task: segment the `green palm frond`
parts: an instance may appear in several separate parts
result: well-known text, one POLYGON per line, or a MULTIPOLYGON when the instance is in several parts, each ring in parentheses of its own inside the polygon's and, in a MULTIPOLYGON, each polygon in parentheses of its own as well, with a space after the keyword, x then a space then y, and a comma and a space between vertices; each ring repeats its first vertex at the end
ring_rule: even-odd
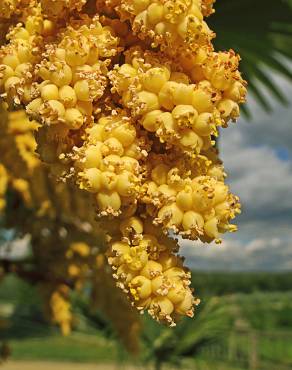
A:
POLYGON ((227 50, 231 48, 240 54, 242 58, 241 67, 244 77, 249 83, 249 91, 252 92, 259 104, 266 110, 271 110, 270 102, 262 91, 261 86, 275 99, 283 104, 287 104, 288 100, 279 86, 276 85, 269 74, 271 70, 283 76, 288 80, 292 82, 292 71, 288 61, 292 61, 292 0, 286 0, 217 0, 216 5, 216 12, 208 21, 211 27, 218 35, 215 41, 215 47, 220 50, 227 50))
POLYGON ((186 319, 179 323, 176 328, 164 328, 151 321, 146 319, 143 334, 143 340, 147 354, 145 357, 146 362, 150 362, 154 361, 156 364, 156 369, 160 369, 163 364, 179 366, 183 360, 190 358, 194 359, 197 354, 212 343, 221 341, 222 335, 228 328, 228 318, 226 306, 219 302, 217 298, 213 297, 199 309, 195 320, 190 320, 186 319))

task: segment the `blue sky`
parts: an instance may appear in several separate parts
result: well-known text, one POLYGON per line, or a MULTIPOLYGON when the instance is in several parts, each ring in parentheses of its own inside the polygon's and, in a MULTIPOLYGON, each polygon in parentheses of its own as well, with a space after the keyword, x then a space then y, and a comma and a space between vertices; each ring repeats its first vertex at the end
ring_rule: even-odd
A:
POLYGON ((193 268, 220 270, 292 270, 292 85, 280 77, 271 75, 291 102, 291 106, 285 107, 281 106, 271 100, 274 109, 272 113, 268 113, 256 104, 251 95, 248 99, 248 104, 253 116, 249 122, 244 117, 221 132, 220 145, 221 158, 223 159, 228 178, 228 182, 233 192, 240 196, 242 204, 242 214, 237 219, 239 232, 225 236, 222 245, 203 245, 197 242, 182 242, 182 254, 186 255, 189 266, 193 268))

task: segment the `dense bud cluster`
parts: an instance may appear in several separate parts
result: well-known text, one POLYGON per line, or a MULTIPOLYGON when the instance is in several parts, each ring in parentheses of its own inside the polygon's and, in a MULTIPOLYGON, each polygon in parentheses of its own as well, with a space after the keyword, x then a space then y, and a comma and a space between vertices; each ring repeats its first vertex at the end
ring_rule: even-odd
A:
MULTIPOLYGON (((205 43, 210 41, 214 36, 214 34, 203 19, 202 8, 202 1, 198 0, 189 0, 185 1, 181 0, 156 1, 148 0, 135 0, 137 1, 122 0, 116 8, 122 19, 127 19, 131 21, 134 32, 138 34, 142 38, 150 37, 153 41, 152 45, 162 45, 165 47, 171 47, 175 45, 182 45, 186 43, 191 46, 205 43)), ((203 10, 207 10, 205 6, 203 10)))
POLYGON ((78 174, 79 187, 95 194, 98 208, 100 215, 119 215, 123 206, 135 203, 141 184, 141 171, 139 161, 147 154, 145 141, 143 137, 138 137, 137 132, 129 117, 118 114, 113 116, 103 117, 99 119, 98 124, 87 130, 87 137, 83 147, 74 149, 77 160, 75 161, 78 174))
POLYGON ((112 267, 114 272, 114 276, 117 280, 118 284, 129 297, 135 306, 142 312, 145 310, 154 318, 159 321, 165 322, 173 326, 176 318, 181 315, 193 316, 193 308, 194 304, 198 304, 199 300, 194 300, 190 286, 190 274, 187 269, 183 266, 183 259, 176 254, 178 247, 175 242, 170 243, 159 229, 145 223, 139 217, 131 217, 123 220, 120 225, 121 240, 112 239, 111 244, 109 262, 112 267))
POLYGON ((87 19, 77 22, 67 27, 64 32, 60 35, 60 42, 47 45, 46 52, 42 54, 42 59, 36 67, 36 74, 42 82, 33 84, 33 90, 32 94, 35 98, 27 105, 27 111, 30 116, 34 117, 46 125, 58 124, 65 124, 68 129, 75 130, 79 129, 83 124, 91 122, 95 104, 102 96, 106 87, 107 81, 106 77, 107 69, 110 60, 117 52, 117 38, 114 37, 109 29, 103 27, 96 17, 91 20, 87 19))
POLYGON ((1 47, 0 52, 0 92, 2 97, 9 103, 10 107, 18 107, 22 103, 28 103, 31 99, 31 85, 33 81, 34 70, 34 66, 39 60, 40 54, 43 47, 44 40, 50 36, 53 32, 54 26, 52 22, 43 18, 40 7, 39 6, 29 9, 27 14, 23 18, 23 22, 16 24, 5 37, 9 40, 9 43, 1 47))
MULTIPOLYGON (((39 216, 54 219, 62 213, 62 220, 79 226, 87 222, 93 235, 102 231, 109 248, 108 257, 117 285, 126 293, 132 304, 142 312, 147 311, 156 320, 173 325, 180 316, 192 316, 198 300, 193 297, 190 287, 190 275, 178 254, 178 246, 173 237, 177 235, 187 239, 220 242, 221 234, 237 230, 231 221, 240 211, 239 200, 224 183, 226 175, 215 148, 215 142, 220 130, 239 117, 239 105, 245 101, 246 84, 238 70, 240 58, 233 50, 223 52, 214 50, 212 43, 215 34, 209 28, 204 18, 212 14, 214 0, 103 0, 92 1, 44 0, 36 3, 10 0, 0 2, 4 16, 12 23, 0 52, 0 95, 11 110, 24 107, 30 119, 35 120, 22 129, 19 123, 24 121, 23 112, 11 114, 9 125, 5 129, 12 147, 0 138, 0 144, 4 149, 4 159, 0 168, 0 208, 4 206, 4 195, 8 183, 21 195, 27 206, 33 208, 39 216), (8 169, 7 165, 11 151, 20 159, 8 169), (11 12, 20 2, 24 8, 11 19, 11 12), (50 185, 46 184, 48 174, 40 161, 45 162, 50 172, 50 185), (34 155, 36 145, 39 158, 34 155)), ((92 244, 75 240, 66 243, 66 268, 61 275, 73 280, 74 289, 79 289, 97 267, 92 244)), ((68 333, 71 320, 66 287, 56 282, 51 288, 50 300, 54 319, 63 327, 63 333, 68 333)))
MULTIPOLYGON (((212 166, 206 157, 202 157, 202 165, 189 173, 186 170, 187 161, 174 159, 171 161, 167 158, 161 155, 151 156, 151 165, 149 169, 149 180, 143 184, 143 191, 142 200, 147 204, 146 209, 148 215, 154 217, 154 224, 159 225, 166 230, 170 230, 181 235, 185 238, 192 239, 200 239, 206 242, 219 239, 221 233, 228 231, 236 231, 236 226, 229 223, 240 210, 240 205, 237 197, 230 193, 228 186, 224 184, 224 174, 220 166, 212 166)), ((192 168, 190 163, 189 170, 192 168)))
POLYGON ((8 175, 6 170, 4 166, 0 163, 0 213, 5 207, 6 203, 5 196, 7 188, 8 182, 8 175))

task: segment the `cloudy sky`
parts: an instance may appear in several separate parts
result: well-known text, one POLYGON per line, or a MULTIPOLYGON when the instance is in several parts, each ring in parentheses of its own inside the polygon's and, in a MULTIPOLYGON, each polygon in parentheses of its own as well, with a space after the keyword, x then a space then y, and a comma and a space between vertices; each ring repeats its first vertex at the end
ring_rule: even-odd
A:
POLYGON ((223 130, 220 140, 221 157, 223 160, 232 192, 240 196, 243 208, 242 214, 237 218, 238 232, 224 237, 224 241, 220 246, 214 245, 204 245, 192 242, 184 242, 183 254, 187 256, 189 265, 194 268, 220 270, 292 270, 292 85, 277 76, 271 76, 281 88, 291 102, 291 107, 280 107, 277 103, 273 103, 274 108, 273 113, 268 113, 258 106, 250 95, 248 103, 253 115, 251 120, 241 119, 235 124, 231 124, 229 128, 223 130))

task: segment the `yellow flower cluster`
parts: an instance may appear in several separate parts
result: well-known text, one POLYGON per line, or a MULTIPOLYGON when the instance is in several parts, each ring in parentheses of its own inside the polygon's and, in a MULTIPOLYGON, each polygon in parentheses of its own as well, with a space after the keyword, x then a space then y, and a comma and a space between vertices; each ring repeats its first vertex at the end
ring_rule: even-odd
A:
POLYGON ((129 297, 138 310, 142 311, 147 310, 150 315, 158 321, 165 322, 172 326, 175 326, 175 319, 181 315, 193 316, 193 306, 200 301, 194 299, 190 287, 190 274, 187 269, 183 266, 183 259, 176 254, 178 248, 175 242, 169 243, 165 236, 159 229, 145 223, 139 217, 131 217, 123 220, 120 225, 121 239, 116 241, 114 237, 111 243, 109 262, 112 267, 114 272, 114 276, 117 280, 118 284, 129 297))
POLYGON ((207 15, 210 11, 211 4, 204 3, 200 0, 169 0, 165 1, 143 0, 137 0, 133 1, 127 0, 121 0, 116 9, 120 14, 122 19, 126 19, 131 21, 134 32, 142 38, 150 37, 153 41, 153 46, 160 45, 167 47, 182 45, 186 43, 190 46, 198 45, 208 43, 214 37, 214 33, 210 30, 203 18, 203 12, 207 15))
POLYGON ((197 76, 197 71, 189 70, 185 73, 175 69, 165 55, 134 48, 128 51, 126 55, 126 63, 118 66, 109 74, 113 85, 112 92, 117 92, 121 97, 121 103, 127 108, 131 109, 132 116, 139 118, 139 123, 148 131, 155 134, 162 143, 175 146, 192 153, 200 153, 202 149, 207 150, 212 144, 211 136, 218 136, 218 127, 225 127, 230 119, 235 120, 239 114, 239 105, 244 99, 246 90, 244 82, 237 73, 238 57, 233 52, 214 54, 208 61, 201 65, 202 71, 202 76, 197 76), (193 73, 196 79, 195 83, 191 83, 193 73))
MULTIPOLYGON (((189 272, 183 267, 182 259, 177 256, 178 248, 169 235, 178 234, 187 239, 219 242, 221 234, 237 230, 231 221, 240 210, 239 200, 224 183, 225 173, 214 146, 221 127, 227 127, 230 120, 236 120, 239 115, 239 105, 245 101, 246 84, 238 70, 240 58, 234 51, 216 52, 211 44, 214 35, 203 18, 213 13, 213 0, 100 0, 94 2, 63 0, 43 0, 26 6, 19 17, 20 22, 10 28, 0 52, 0 93, 11 109, 25 107, 28 116, 39 123, 40 127, 31 127, 36 141, 32 140, 31 132, 11 133, 11 141, 27 171, 25 176, 15 176, 20 169, 14 163, 11 184, 26 200, 26 204, 35 204, 40 216, 49 215, 53 219, 59 213, 76 225, 88 220, 92 231, 100 227, 107 235, 110 250, 108 259, 113 269, 118 286, 126 293, 133 305, 142 311, 147 311, 157 320, 173 325, 179 316, 192 316, 194 305, 199 302, 191 295, 189 272), (32 154, 36 145, 40 159, 48 165, 52 175, 49 186, 44 179, 48 172, 42 171, 36 182, 38 161, 32 154), (89 207, 90 199, 94 200, 98 222, 93 222, 93 208, 89 207), (69 201, 76 196, 75 208, 69 201), (48 190, 55 180, 54 191, 48 190)), ((93 267, 79 251, 81 244, 68 246, 66 274, 79 286, 93 267)), ((17 113, 11 122, 23 121, 22 113, 17 113)), ((18 1, 2 2, 12 9, 18 1)), ((55 300, 61 302, 63 298, 58 291, 55 300)), ((88 248, 88 259, 92 255, 88 248)))
POLYGON ((36 66, 36 73, 42 82, 34 84, 32 94, 34 98, 27 106, 27 113, 32 117, 47 125, 58 124, 65 124, 68 129, 76 130, 80 128, 83 124, 91 122, 93 113, 94 105, 103 95, 107 82, 106 76, 107 70, 107 66, 110 62, 110 58, 116 54, 117 50, 117 40, 108 28, 103 28, 97 17, 77 22, 72 25, 68 26, 60 36, 60 42, 56 44, 49 44, 45 53, 43 53, 41 62, 36 66))
POLYGON ((69 290, 80 290, 92 283, 91 305, 99 308, 111 321, 119 336, 129 350, 133 352, 138 350, 139 317, 125 298, 122 291, 116 287, 104 255, 104 236, 98 224, 94 221, 95 215, 88 207, 89 200, 86 193, 64 183, 56 183, 48 174, 46 166, 42 164, 29 146, 29 156, 18 150, 17 143, 23 136, 29 136, 34 148, 36 144, 33 134, 39 125, 34 121, 29 121, 23 110, 8 113, 0 107, 0 148, 1 152, 0 177, 0 204, 7 227, 17 230, 19 235, 30 235, 33 254, 37 263, 33 267, 40 278, 39 283, 49 317, 54 322, 60 326, 64 334, 68 334, 71 330, 74 319, 71 307, 69 290), (6 190, 17 192, 16 201, 13 208, 5 208, 5 194, 6 190))
POLYGON ((192 239, 200 239, 205 242, 209 242, 213 240, 220 241, 220 234, 229 231, 236 231, 236 226, 229 223, 240 210, 240 206, 238 198, 229 192, 228 186, 224 184, 224 173, 220 165, 213 165, 206 157, 201 156, 201 166, 196 168, 186 160, 175 158, 168 158, 162 155, 151 155, 150 165, 148 169, 148 179, 144 183, 142 187, 142 201, 147 204, 146 209, 148 216, 154 217, 154 224, 161 225, 166 232, 170 230, 181 235, 185 238, 192 239))
POLYGON ((34 67, 35 63, 39 60, 40 55, 43 45, 44 39, 52 35, 54 26, 52 22, 43 18, 40 7, 29 8, 23 22, 14 26, 6 36, 9 41, 8 45, 3 45, 0 50, 0 89, 1 97, 5 99, 12 108, 18 107, 23 103, 28 103, 31 99, 31 85, 33 81, 34 67))
POLYGON ((6 203, 5 196, 7 188, 8 182, 8 175, 5 167, 0 163, 0 213, 5 207, 6 203))
POLYGON ((128 207, 135 205, 141 182, 141 171, 139 161, 147 154, 145 141, 142 137, 138 137, 136 130, 129 117, 117 113, 116 115, 103 117, 99 119, 98 124, 86 130, 87 136, 85 143, 81 148, 75 148, 75 154, 77 159, 75 162, 78 174, 79 187, 95 194, 98 208, 100 215, 120 215, 122 206, 128 207))
POLYGON ((60 326, 62 332, 65 336, 70 334, 71 329, 72 315, 70 308, 71 308, 68 298, 69 288, 65 285, 58 285, 57 290, 52 293, 50 301, 50 305, 52 313, 52 320, 60 326))

